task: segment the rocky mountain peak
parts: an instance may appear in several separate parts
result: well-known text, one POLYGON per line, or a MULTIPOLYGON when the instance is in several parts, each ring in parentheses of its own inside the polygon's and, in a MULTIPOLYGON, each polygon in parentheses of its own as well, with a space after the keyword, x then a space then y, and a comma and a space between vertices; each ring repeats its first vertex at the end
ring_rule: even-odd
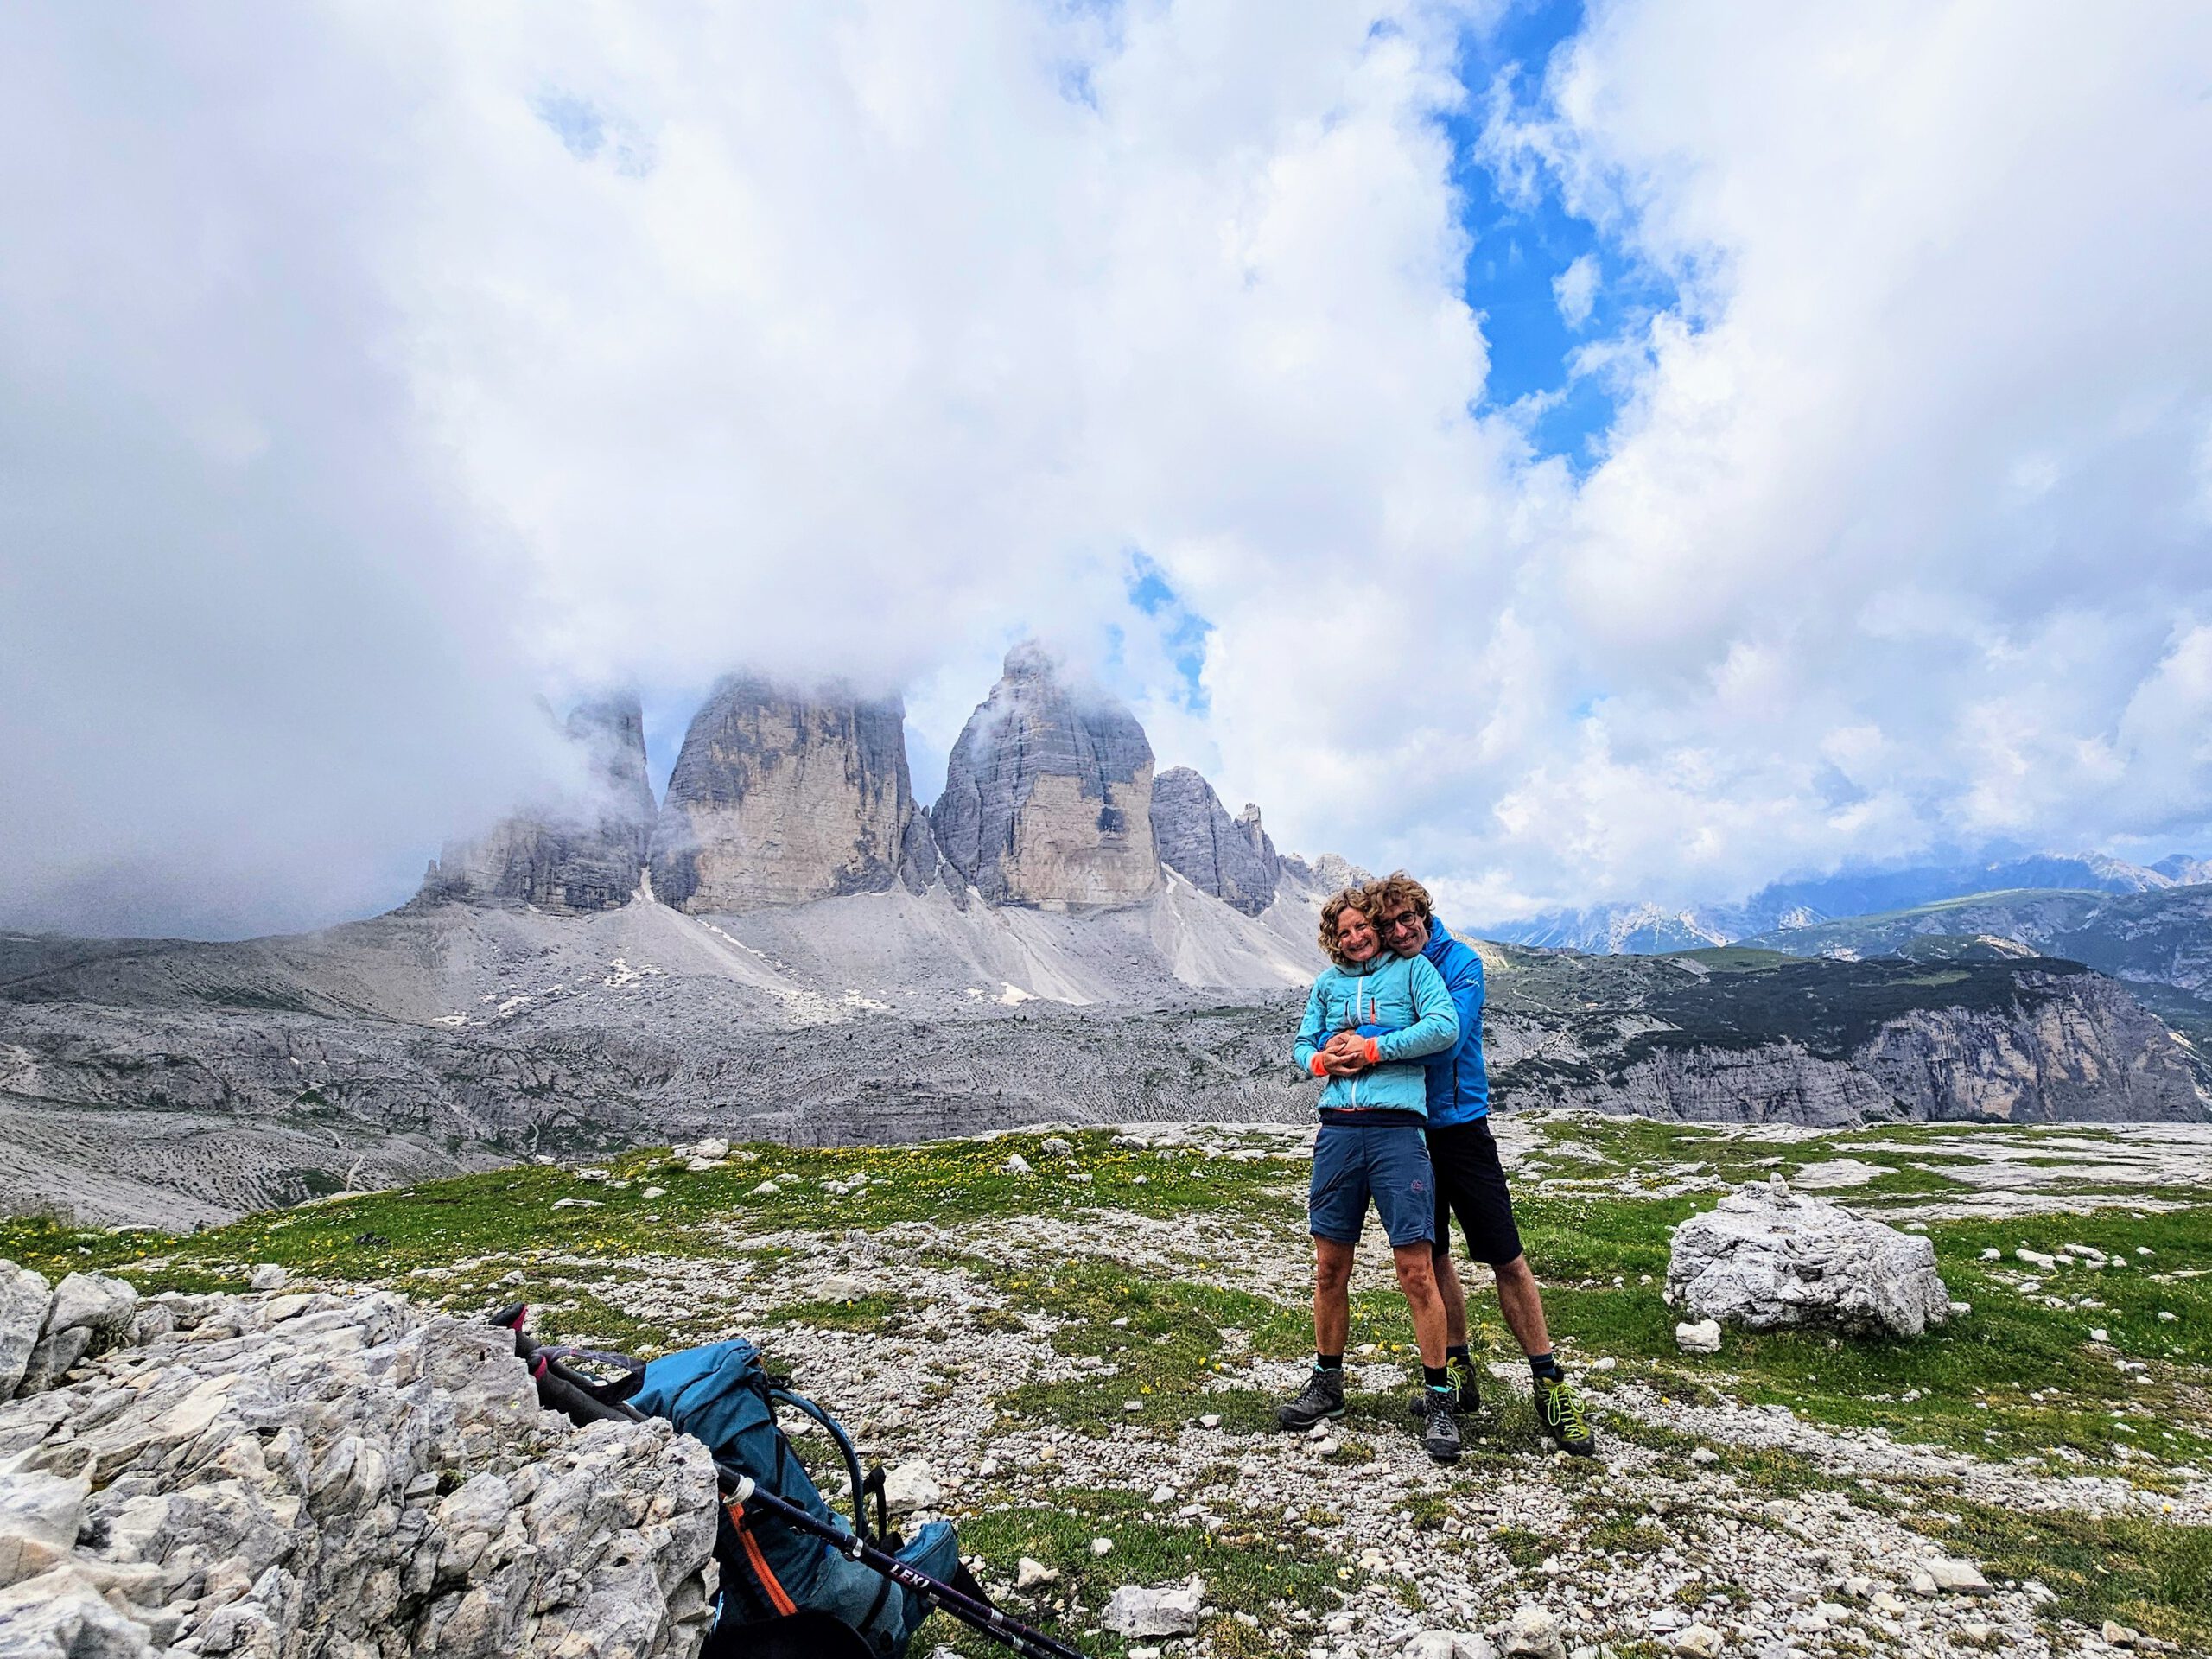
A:
POLYGON ((580 779, 549 800, 510 817, 480 838, 448 842, 427 871, 421 894, 423 900, 530 905, 558 913, 582 913, 620 906, 635 893, 647 855, 656 805, 648 777, 640 700, 632 692, 588 701, 571 711, 563 729, 578 753, 580 779))
POLYGON ((1192 768, 1178 766, 1160 774, 1153 788, 1152 823, 1161 861, 1206 893, 1250 915, 1259 915, 1273 902, 1282 865, 1263 827, 1258 806, 1248 803, 1240 815, 1231 817, 1210 783, 1192 768))
POLYGON ((946 789, 930 816, 945 862, 992 905, 1105 907, 1139 902, 1158 890, 1160 877, 1152 820, 1154 755, 1141 724, 1121 702, 1095 687, 1070 688, 1057 660, 1033 640, 1009 652, 1000 681, 968 721, 950 756, 946 789))
POLYGON ((753 677, 734 675, 720 683, 690 722, 652 838, 651 862, 654 894, 665 903, 695 913, 739 911, 888 888, 914 856, 914 817, 899 698, 863 699, 836 686, 804 695, 753 677))

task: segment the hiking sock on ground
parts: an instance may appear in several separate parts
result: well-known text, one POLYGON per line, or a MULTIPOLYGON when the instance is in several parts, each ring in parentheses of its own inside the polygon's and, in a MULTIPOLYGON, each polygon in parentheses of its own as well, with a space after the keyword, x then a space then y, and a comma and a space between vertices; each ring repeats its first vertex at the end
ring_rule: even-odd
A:
POLYGON ((1541 1379, 1558 1379, 1562 1374, 1553 1352, 1548 1351, 1541 1356, 1529 1356, 1529 1362, 1533 1376, 1541 1379))
POLYGON ((1325 1354, 1316 1352, 1315 1369, 1324 1370, 1342 1371, 1344 1357, 1342 1353, 1325 1354))
POLYGON ((1423 1368, 1425 1382, 1431 1389, 1448 1389, 1450 1386, 1448 1365, 1430 1366, 1424 1364, 1423 1368))

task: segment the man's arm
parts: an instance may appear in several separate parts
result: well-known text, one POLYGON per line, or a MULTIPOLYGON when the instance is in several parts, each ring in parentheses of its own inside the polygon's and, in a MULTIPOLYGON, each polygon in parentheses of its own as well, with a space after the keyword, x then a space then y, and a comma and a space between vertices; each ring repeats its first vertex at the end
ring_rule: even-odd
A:
POLYGON ((1414 1025, 1372 1039, 1377 1062, 1383 1063, 1414 1059, 1452 1048, 1459 1040, 1460 1027, 1459 1011, 1440 974, 1423 957, 1412 957, 1409 986, 1416 1019, 1414 1025))
POLYGON ((1485 995, 1484 968, 1478 953, 1468 945, 1446 953, 1451 969, 1442 976, 1458 1015, 1462 1035, 1479 1031, 1485 995))

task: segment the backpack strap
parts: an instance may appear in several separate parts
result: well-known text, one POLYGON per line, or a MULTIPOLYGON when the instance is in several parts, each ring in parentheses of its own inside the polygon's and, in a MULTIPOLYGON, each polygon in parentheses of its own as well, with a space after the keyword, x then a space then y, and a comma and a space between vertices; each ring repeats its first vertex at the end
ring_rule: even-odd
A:
POLYGON ((783 1586, 771 1567, 753 1532, 741 1502, 733 1500, 725 1510, 737 1534, 747 1568, 776 1613, 788 1618, 797 1611, 797 1604, 783 1586))

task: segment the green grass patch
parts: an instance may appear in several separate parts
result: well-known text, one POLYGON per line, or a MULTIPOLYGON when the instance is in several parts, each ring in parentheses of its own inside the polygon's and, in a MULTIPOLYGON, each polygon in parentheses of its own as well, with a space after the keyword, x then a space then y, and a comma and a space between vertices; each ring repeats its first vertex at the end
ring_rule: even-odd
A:
POLYGON ((1955 1549, 1980 1561, 1995 1581, 2037 1579, 2058 1596, 2048 1611, 2097 1628, 2107 1618, 2195 1652, 2212 1651, 2212 1527, 2173 1525, 2142 1517, 2097 1517, 2078 1511, 2021 1511, 1945 1497, 1946 1516, 1916 1521, 1955 1549))
MULTIPOLYGON (((1318 1615, 1335 1609, 1355 1579, 1351 1571, 1319 1559, 1300 1525, 1265 1516, 1228 1516, 1217 1534, 1194 1524, 1178 1525, 1151 1516, 1141 1501, 1128 1492, 1071 1487, 1053 1507, 1020 1506, 976 1513, 960 1521, 963 1549, 984 1557, 993 1580, 1011 1584, 1018 1560, 1025 1555, 1059 1573, 1059 1581, 1008 1604, 1009 1611, 1103 1659, 1115 1659, 1133 1644, 1112 1635, 1084 1637, 1115 1587, 1131 1583, 1155 1585, 1198 1575, 1206 1581, 1208 1604, 1223 1614, 1206 1631, 1213 1651, 1224 1655, 1279 1653, 1287 1613, 1294 1607, 1318 1615), (1091 1539, 1103 1536, 1113 1541, 1112 1553, 1102 1559, 1091 1554, 1091 1539), (1259 1630, 1248 1630, 1233 1618, 1239 1611, 1258 1620, 1259 1630)), ((922 1641, 947 1643, 963 1656, 1003 1655, 1001 1649, 947 1621, 932 1620, 922 1641)))

